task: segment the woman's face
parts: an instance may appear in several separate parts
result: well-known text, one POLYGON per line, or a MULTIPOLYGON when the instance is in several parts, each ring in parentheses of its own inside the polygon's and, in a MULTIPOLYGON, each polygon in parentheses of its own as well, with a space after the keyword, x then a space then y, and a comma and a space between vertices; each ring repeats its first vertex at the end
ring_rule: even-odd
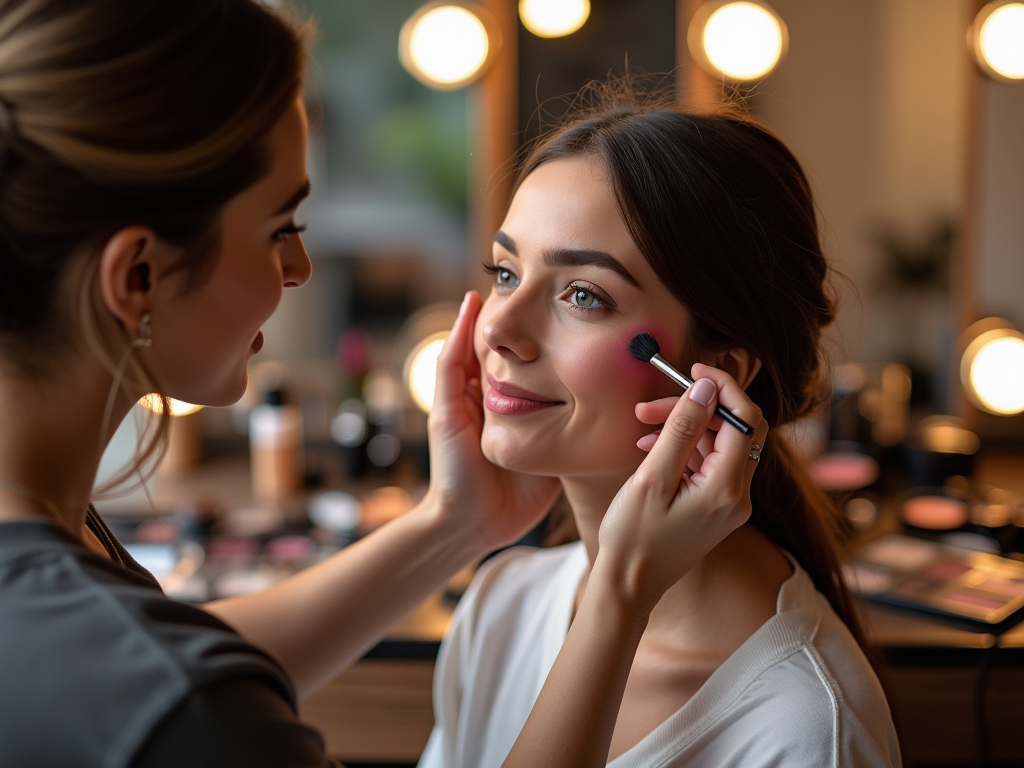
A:
POLYGON ((630 338, 643 330, 655 335, 664 357, 678 366, 681 362, 687 323, 686 311, 661 282, 632 239, 622 219, 608 175, 599 160, 574 157, 545 163, 529 175, 518 190, 493 245, 494 282, 476 323, 475 346, 480 363, 485 412, 482 448, 488 459, 504 467, 530 473, 565 477, 619 471, 632 472, 645 455, 635 442, 651 429, 637 420, 633 409, 638 402, 679 393, 679 389, 649 364, 634 360, 626 349, 630 338))
POLYGON ((296 100, 269 134, 270 173, 226 203, 221 222, 221 240, 214 270, 206 283, 182 296, 178 291, 162 291, 151 311, 153 345, 149 354, 167 385, 167 394, 188 402, 210 405, 225 405, 235 402, 245 392, 248 361, 264 344, 260 327, 276 309, 284 287, 299 287, 309 279, 312 267, 294 223, 295 209, 309 191, 305 167, 307 120, 302 101, 296 100))

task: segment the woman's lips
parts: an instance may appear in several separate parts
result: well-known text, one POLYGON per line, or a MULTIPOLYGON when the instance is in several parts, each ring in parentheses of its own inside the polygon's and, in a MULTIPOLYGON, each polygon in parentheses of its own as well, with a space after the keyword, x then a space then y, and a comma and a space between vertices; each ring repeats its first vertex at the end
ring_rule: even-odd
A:
POLYGON ((491 412, 502 415, 519 415, 533 412, 554 406, 563 404, 563 401, 553 400, 510 383, 498 380, 492 375, 488 373, 487 380, 489 387, 484 397, 484 405, 491 412))
POLYGON ((259 352, 262 348, 264 344, 264 336, 262 332, 263 331, 259 331, 256 336, 251 346, 252 353, 255 354, 259 352))

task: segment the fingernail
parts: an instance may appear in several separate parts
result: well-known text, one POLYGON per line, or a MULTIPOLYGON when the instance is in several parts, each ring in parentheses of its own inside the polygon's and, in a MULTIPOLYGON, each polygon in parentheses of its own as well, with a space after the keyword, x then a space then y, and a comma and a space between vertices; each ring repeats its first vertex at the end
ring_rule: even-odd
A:
POLYGON ((636 444, 638 448, 648 453, 653 447, 657 441, 660 430, 659 431, 645 435, 638 440, 636 444))
POLYGON ((471 293, 467 292, 464 297, 463 301, 461 305, 458 313, 460 317, 463 315, 468 305, 471 293))
POLYGON ((716 392, 716 387, 713 381, 705 378, 697 381, 690 390, 690 399, 705 407, 711 402, 716 392))

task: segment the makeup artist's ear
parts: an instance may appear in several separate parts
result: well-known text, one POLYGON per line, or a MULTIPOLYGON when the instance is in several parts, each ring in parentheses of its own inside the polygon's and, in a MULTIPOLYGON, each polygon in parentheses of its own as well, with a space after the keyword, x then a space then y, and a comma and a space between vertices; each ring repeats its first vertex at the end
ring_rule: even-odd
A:
POLYGON ((157 252, 164 248, 151 228, 139 226, 131 226, 118 231, 105 244, 100 255, 97 278, 103 300, 108 310, 128 328, 137 328, 152 302, 152 294, 157 272, 156 266, 157 252))
POLYGON ((747 350, 740 348, 736 348, 725 352, 713 353, 701 357, 700 362, 707 364, 724 371, 730 375, 744 390, 748 387, 762 367, 762 361, 747 350))

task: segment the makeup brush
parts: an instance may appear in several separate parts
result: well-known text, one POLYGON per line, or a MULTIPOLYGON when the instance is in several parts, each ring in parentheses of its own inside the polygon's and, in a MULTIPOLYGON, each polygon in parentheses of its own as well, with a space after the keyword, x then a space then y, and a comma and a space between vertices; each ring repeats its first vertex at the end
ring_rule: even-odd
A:
MULTIPOLYGON (((693 386, 694 380, 677 370, 660 355, 660 348, 656 339, 650 333, 642 332, 633 337, 628 344, 628 350, 633 357, 642 362, 649 362, 686 390, 693 386)), ((747 436, 754 432, 752 427, 719 404, 715 412, 727 422, 747 436)))

